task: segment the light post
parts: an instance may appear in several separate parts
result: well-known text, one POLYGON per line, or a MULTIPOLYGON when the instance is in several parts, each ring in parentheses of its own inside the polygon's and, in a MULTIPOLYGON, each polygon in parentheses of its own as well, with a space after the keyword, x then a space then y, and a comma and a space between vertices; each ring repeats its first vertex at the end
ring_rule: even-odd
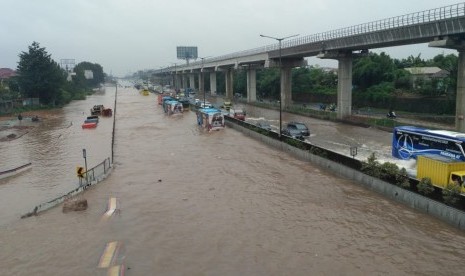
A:
POLYGON ((83 151, 83 157, 85 161, 85 165, 86 181, 86 185, 88 185, 88 177, 87 166, 86 153, 86 149, 81 150, 83 151))
MULTIPOLYGON (((261 37, 270 38, 278 41, 279 43, 279 64, 280 72, 282 69, 282 59, 281 46, 281 42, 286 39, 293 37, 298 36, 298 34, 280 38, 273 37, 260 34, 261 37)), ((280 82, 279 101, 280 104, 279 109, 279 138, 281 141, 282 123, 282 95, 281 86, 282 88, 281 79, 281 71, 280 74, 280 82)))

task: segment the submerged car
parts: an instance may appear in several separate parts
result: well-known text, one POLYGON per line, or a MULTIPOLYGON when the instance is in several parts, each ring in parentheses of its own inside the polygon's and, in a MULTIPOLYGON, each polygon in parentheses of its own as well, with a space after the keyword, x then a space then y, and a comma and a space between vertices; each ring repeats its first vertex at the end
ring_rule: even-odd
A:
POLYGON ((310 132, 308 128, 304 123, 300 122, 289 122, 286 126, 285 130, 286 129, 291 130, 297 130, 301 132, 302 136, 310 136, 310 132))
POLYGON ((282 130, 281 134, 287 136, 303 141, 305 140, 305 139, 300 130, 291 128, 287 128, 282 130))
POLYGON ((240 120, 245 121, 246 113, 244 110, 238 109, 230 109, 230 114, 228 115, 236 119, 240 120))
POLYGON ((266 130, 271 131, 271 129, 272 129, 270 124, 269 123, 264 121, 261 121, 257 123, 257 126, 266 130))

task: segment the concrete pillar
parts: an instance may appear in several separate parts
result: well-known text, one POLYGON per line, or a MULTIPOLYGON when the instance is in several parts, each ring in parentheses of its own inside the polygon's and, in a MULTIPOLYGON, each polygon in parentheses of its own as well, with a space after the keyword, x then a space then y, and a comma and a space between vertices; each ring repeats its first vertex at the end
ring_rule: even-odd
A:
POLYGON ((456 110, 455 127, 458 132, 465 132, 465 122, 464 118, 465 114, 465 50, 459 50, 458 61, 457 85, 456 100, 456 110))
POLYGON ((188 75, 184 74, 182 76, 182 86, 184 90, 188 88, 188 83, 187 76, 188 75))
POLYGON ((189 74, 189 88, 191 88, 195 90, 195 75, 193 74, 189 74))
POLYGON ((337 100, 337 118, 342 119, 346 117, 351 115, 352 95, 352 57, 351 53, 348 53, 343 57, 338 58, 338 77, 337 100))
POLYGON ((180 76, 177 74, 175 74, 174 77, 174 88, 177 89, 181 88, 180 80, 180 76))
POLYGON ((203 72, 200 72, 198 75, 199 83, 198 81, 199 85, 199 93, 203 93, 202 94, 206 91, 203 90, 205 89, 204 86, 204 81, 203 72))
POLYGON ((226 74, 225 78, 226 92, 226 99, 233 100, 233 69, 229 69, 224 73, 226 74))
POLYGON ((291 105, 292 103, 292 80, 291 67, 290 67, 285 66, 281 68, 280 73, 280 89, 281 99, 282 103, 281 104, 283 109, 285 109, 291 105))
POLYGON ((256 102, 256 70, 254 69, 250 69, 250 67, 247 71, 247 102, 256 102))
POLYGON ((210 85, 211 95, 216 95, 217 87, 216 76, 216 72, 210 72, 210 85))

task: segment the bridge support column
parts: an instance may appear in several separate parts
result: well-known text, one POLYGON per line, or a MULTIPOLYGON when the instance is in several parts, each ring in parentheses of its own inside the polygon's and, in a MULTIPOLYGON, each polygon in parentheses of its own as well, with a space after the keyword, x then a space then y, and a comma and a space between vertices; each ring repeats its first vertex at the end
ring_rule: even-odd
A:
POLYGON ((188 87, 188 79, 186 74, 183 74, 182 77, 182 86, 185 91, 188 87))
POLYGON ((251 68, 247 69, 247 102, 256 102, 256 70, 254 69, 249 69, 251 68))
POLYGON ((465 132, 465 68, 465 41, 459 37, 451 37, 443 39, 436 39, 428 44, 429 47, 436 47, 440 48, 453 49, 457 50, 459 54, 458 59, 456 97, 456 106, 455 129, 459 132, 465 132))
POLYGON ((210 89, 211 95, 216 95, 217 86, 216 77, 216 72, 210 72, 210 89))
POLYGON ((203 72, 201 72, 198 74, 199 86, 199 93, 203 94, 205 92, 204 81, 203 72))
POLYGON ((351 115, 352 111, 351 109, 352 103, 352 65, 353 55, 351 51, 347 52, 329 52, 321 53, 316 57, 324 59, 334 59, 338 60, 338 76, 337 99, 337 118, 342 119, 346 117, 351 115))
POLYGON ((455 124, 457 132, 465 132, 465 118, 464 120, 465 112, 465 50, 459 51, 458 62, 457 84, 456 101, 456 113, 455 124))
POLYGON ((175 89, 180 89, 181 87, 181 76, 177 74, 174 75, 175 80, 174 83, 175 89))
POLYGON ((190 74, 189 77, 189 88, 191 88, 195 90, 195 76, 194 74, 190 74))
POLYGON ((225 73, 226 94, 226 99, 233 100, 233 73, 234 73, 233 69, 228 69, 225 73))
POLYGON ((351 109, 352 103, 352 57, 351 53, 347 53, 346 56, 338 59, 338 77, 337 100, 337 118, 340 119, 351 115, 352 111, 351 109))
POLYGON ((286 66, 281 68, 280 73, 280 89, 281 99, 282 103, 281 104, 283 109, 285 109, 289 107, 292 103, 292 75, 291 71, 292 67, 288 67, 286 66))

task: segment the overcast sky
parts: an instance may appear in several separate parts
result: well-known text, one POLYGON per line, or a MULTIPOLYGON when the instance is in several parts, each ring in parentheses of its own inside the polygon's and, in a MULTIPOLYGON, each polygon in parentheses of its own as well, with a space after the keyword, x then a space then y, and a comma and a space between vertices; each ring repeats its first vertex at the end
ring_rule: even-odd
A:
MULTIPOLYGON (((185 0, 45 0, 0 0, 0 67, 16 68, 20 53, 27 50, 34 40, 38 42, 58 63, 62 59, 75 59, 76 64, 83 61, 101 64, 106 74, 121 76, 141 70, 172 66, 175 62, 184 65, 185 61, 176 59, 176 46, 197 46, 199 57, 213 57, 276 43, 273 39, 261 38, 260 34, 276 37, 283 37, 296 34, 304 36, 397 16, 456 4, 461 2, 446 0, 394 0, 384 1, 376 0, 185 0)), ((403 58, 420 54, 423 59, 431 58, 438 54, 456 53, 456 51, 428 48, 426 44, 415 45, 374 50, 376 52, 384 51, 393 58, 403 58)), ((320 60, 316 58, 309 58, 309 64, 337 67, 336 61, 320 60)))

